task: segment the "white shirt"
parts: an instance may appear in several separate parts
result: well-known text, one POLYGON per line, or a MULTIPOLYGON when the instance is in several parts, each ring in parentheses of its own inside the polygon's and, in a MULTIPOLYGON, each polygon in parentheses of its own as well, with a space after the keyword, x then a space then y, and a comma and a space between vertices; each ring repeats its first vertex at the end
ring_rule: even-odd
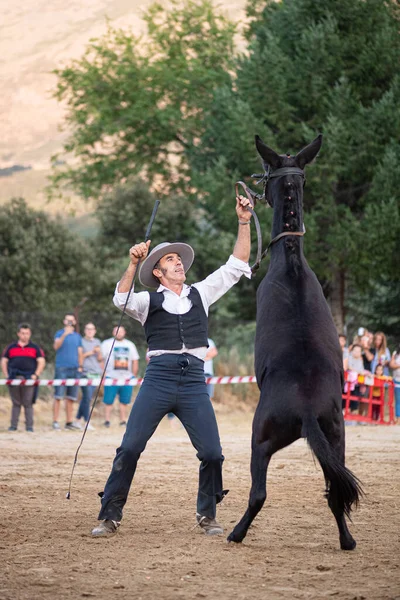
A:
POLYGON ((398 366, 397 368, 393 369, 393 370, 392 374, 394 379, 399 380, 400 380, 400 353, 394 352, 392 356, 392 359, 395 360, 395 361, 398 366))
MULTIPOLYGON (((106 375, 115 379, 128 379, 133 377, 132 366, 132 361, 140 359, 135 345, 130 341, 126 339, 121 340, 115 340, 114 348, 109 360, 106 371, 106 375)), ((101 343, 101 352, 106 362, 115 338, 109 338, 101 343)))
MULTIPOLYGON (((225 294, 231 287, 237 283, 243 274, 250 279, 251 275, 251 270, 248 264, 231 255, 226 263, 202 281, 192 285, 199 291, 205 312, 208 316, 209 307, 225 294)), ((184 284, 180 295, 160 284, 156 292, 164 292, 163 309, 172 314, 185 314, 191 309, 192 303, 188 297, 190 292, 190 286, 184 284)), ((127 314, 144 325, 147 319, 150 303, 150 294, 146 291, 131 294, 126 309, 127 314)), ((181 350, 158 350, 148 352, 148 357, 169 353, 175 354, 190 353, 203 361, 207 351, 206 347, 188 349, 183 344, 181 350)), ((124 307, 128 293, 118 293, 118 282, 115 292, 113 302, 121 311, 124 307)))

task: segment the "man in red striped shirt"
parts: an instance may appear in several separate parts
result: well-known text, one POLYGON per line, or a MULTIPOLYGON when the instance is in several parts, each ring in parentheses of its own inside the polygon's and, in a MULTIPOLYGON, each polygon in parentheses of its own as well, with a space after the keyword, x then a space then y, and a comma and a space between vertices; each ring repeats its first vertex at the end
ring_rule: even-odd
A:
MULTIPOLYGON (((43 350, 38 346, 30 341, 31 335, 31 326, 27 323, 21 323, 18 327, 17 333, 18 341, 14 342, 7 346, 3 352, 1 360, 1 365, 4 376, 9 379, 38 379, 45 366, 45 360, 43 350)), ((25 412, 26 430, 33 433, 33 402, 35 387, 19 385, 17 386, 9 386, 12 403, 11 424, 8 431, 17 431, 21 408, 23 405, 25 412)))

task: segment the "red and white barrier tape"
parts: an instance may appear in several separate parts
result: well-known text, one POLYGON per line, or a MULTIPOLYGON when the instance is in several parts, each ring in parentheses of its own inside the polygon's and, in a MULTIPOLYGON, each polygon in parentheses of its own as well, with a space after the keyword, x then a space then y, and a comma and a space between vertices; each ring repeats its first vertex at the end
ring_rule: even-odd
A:
MULTIPOLYGON (((101 378, 85 379, 44 379, 38 380, 26 379, 0 379, 0 385, 22 386, 71 386, 78 385, 83 387, 88 386, 97 386, 101 383, 101 378)), ((219 384, 256 383, 256 376, 225 376, 223 377, 210 377, 206 378, 206 383, 219 384)), ((104 386, 139 386, 143 383, 143 378, 117 379, 106 378, 103 383, 104 386)))
MULTIPOLYGON (((70 378, 68 379, 44 379, 38 380, 26 379, 0 379, 0 385, 25 386, 71 386, 78 385, 83 387, 88 386, 100 386, 101 378, 85 379, 87 378, 75 379, 70 378)), ((256 383, 256 376, 215 376, 206 378, 206 384, 228 384, 251 383, 256 383)), ((379 384, 386 381, 391 382, 393 378, 387 377, 375 377, 369 374, 359 375, 354 372, 346 372, 346 379, 349 383, 356 382, 363 383, 370 386, 379 384)), ((104 386, 139 386, 143 383, 143 378, 118 379, 112 379, 107 376, 103 382, 104 386)), ((400 387, 400 382, 394 382, 395 387, 400 387)))

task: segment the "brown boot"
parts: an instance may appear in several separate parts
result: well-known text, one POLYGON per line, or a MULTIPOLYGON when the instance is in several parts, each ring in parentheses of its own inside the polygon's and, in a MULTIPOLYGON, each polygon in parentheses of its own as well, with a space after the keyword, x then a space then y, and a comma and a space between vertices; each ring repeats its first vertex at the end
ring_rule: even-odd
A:
POLYGON ((196 512, 197 525, 203 530, 206 535, 218 535, 223 534, 223 529, 221 525, 217 522, 215 518, 211 518, 203 516, 196 512))

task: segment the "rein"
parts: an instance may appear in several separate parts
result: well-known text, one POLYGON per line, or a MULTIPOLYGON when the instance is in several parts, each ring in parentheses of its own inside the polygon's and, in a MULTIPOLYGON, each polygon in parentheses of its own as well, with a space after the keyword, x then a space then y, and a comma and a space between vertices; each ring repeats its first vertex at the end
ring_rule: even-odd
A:
POLYGON ((257 250, 256 261, 251 269, 253 275, 253 266, 258 265, 256 270, 257 270, 262 259, 262 235, 259 220, 256 213, 254 209, 255 205, 254 197, 255 193, 247 187, 247 185, 242 181, 238 181, 235 185, 236 196, 240 195, 239 194, 238 186, 240 185, 243 189, 247 196, 251 204, 251 208, 247 207, 247 209, 252 215, 255 224, 257 236, 257 250))
POLYGON ((305 186, 305 175, 303 170, 297 167, 283 167, 271 172, 270 168, 263 174, 256 174, 251 176, 258 179, 257 184, 264 182, 264 190, 263 194, 257 194, 252 190, 242 181, 236 182, 235 186, 236 196, 238 196, 238 186, 241 185, 252 207, 247 209, 252 215, 255 224, 257 236, 257 249, 256 260, 250 269, 253 276, 259 268, 261 262, 267 255, 271 246, 285 236, 295 236, 302 237, 305 233, 305 229, 301 232, 283 232, 279 234, 270 241, 266 249, 262 252, 262 237, 260 224, 254 209, 257 201, 263 202, 272 208, 266 197, 266 190, 269 179, 291 174, 303 176, 305 186))

